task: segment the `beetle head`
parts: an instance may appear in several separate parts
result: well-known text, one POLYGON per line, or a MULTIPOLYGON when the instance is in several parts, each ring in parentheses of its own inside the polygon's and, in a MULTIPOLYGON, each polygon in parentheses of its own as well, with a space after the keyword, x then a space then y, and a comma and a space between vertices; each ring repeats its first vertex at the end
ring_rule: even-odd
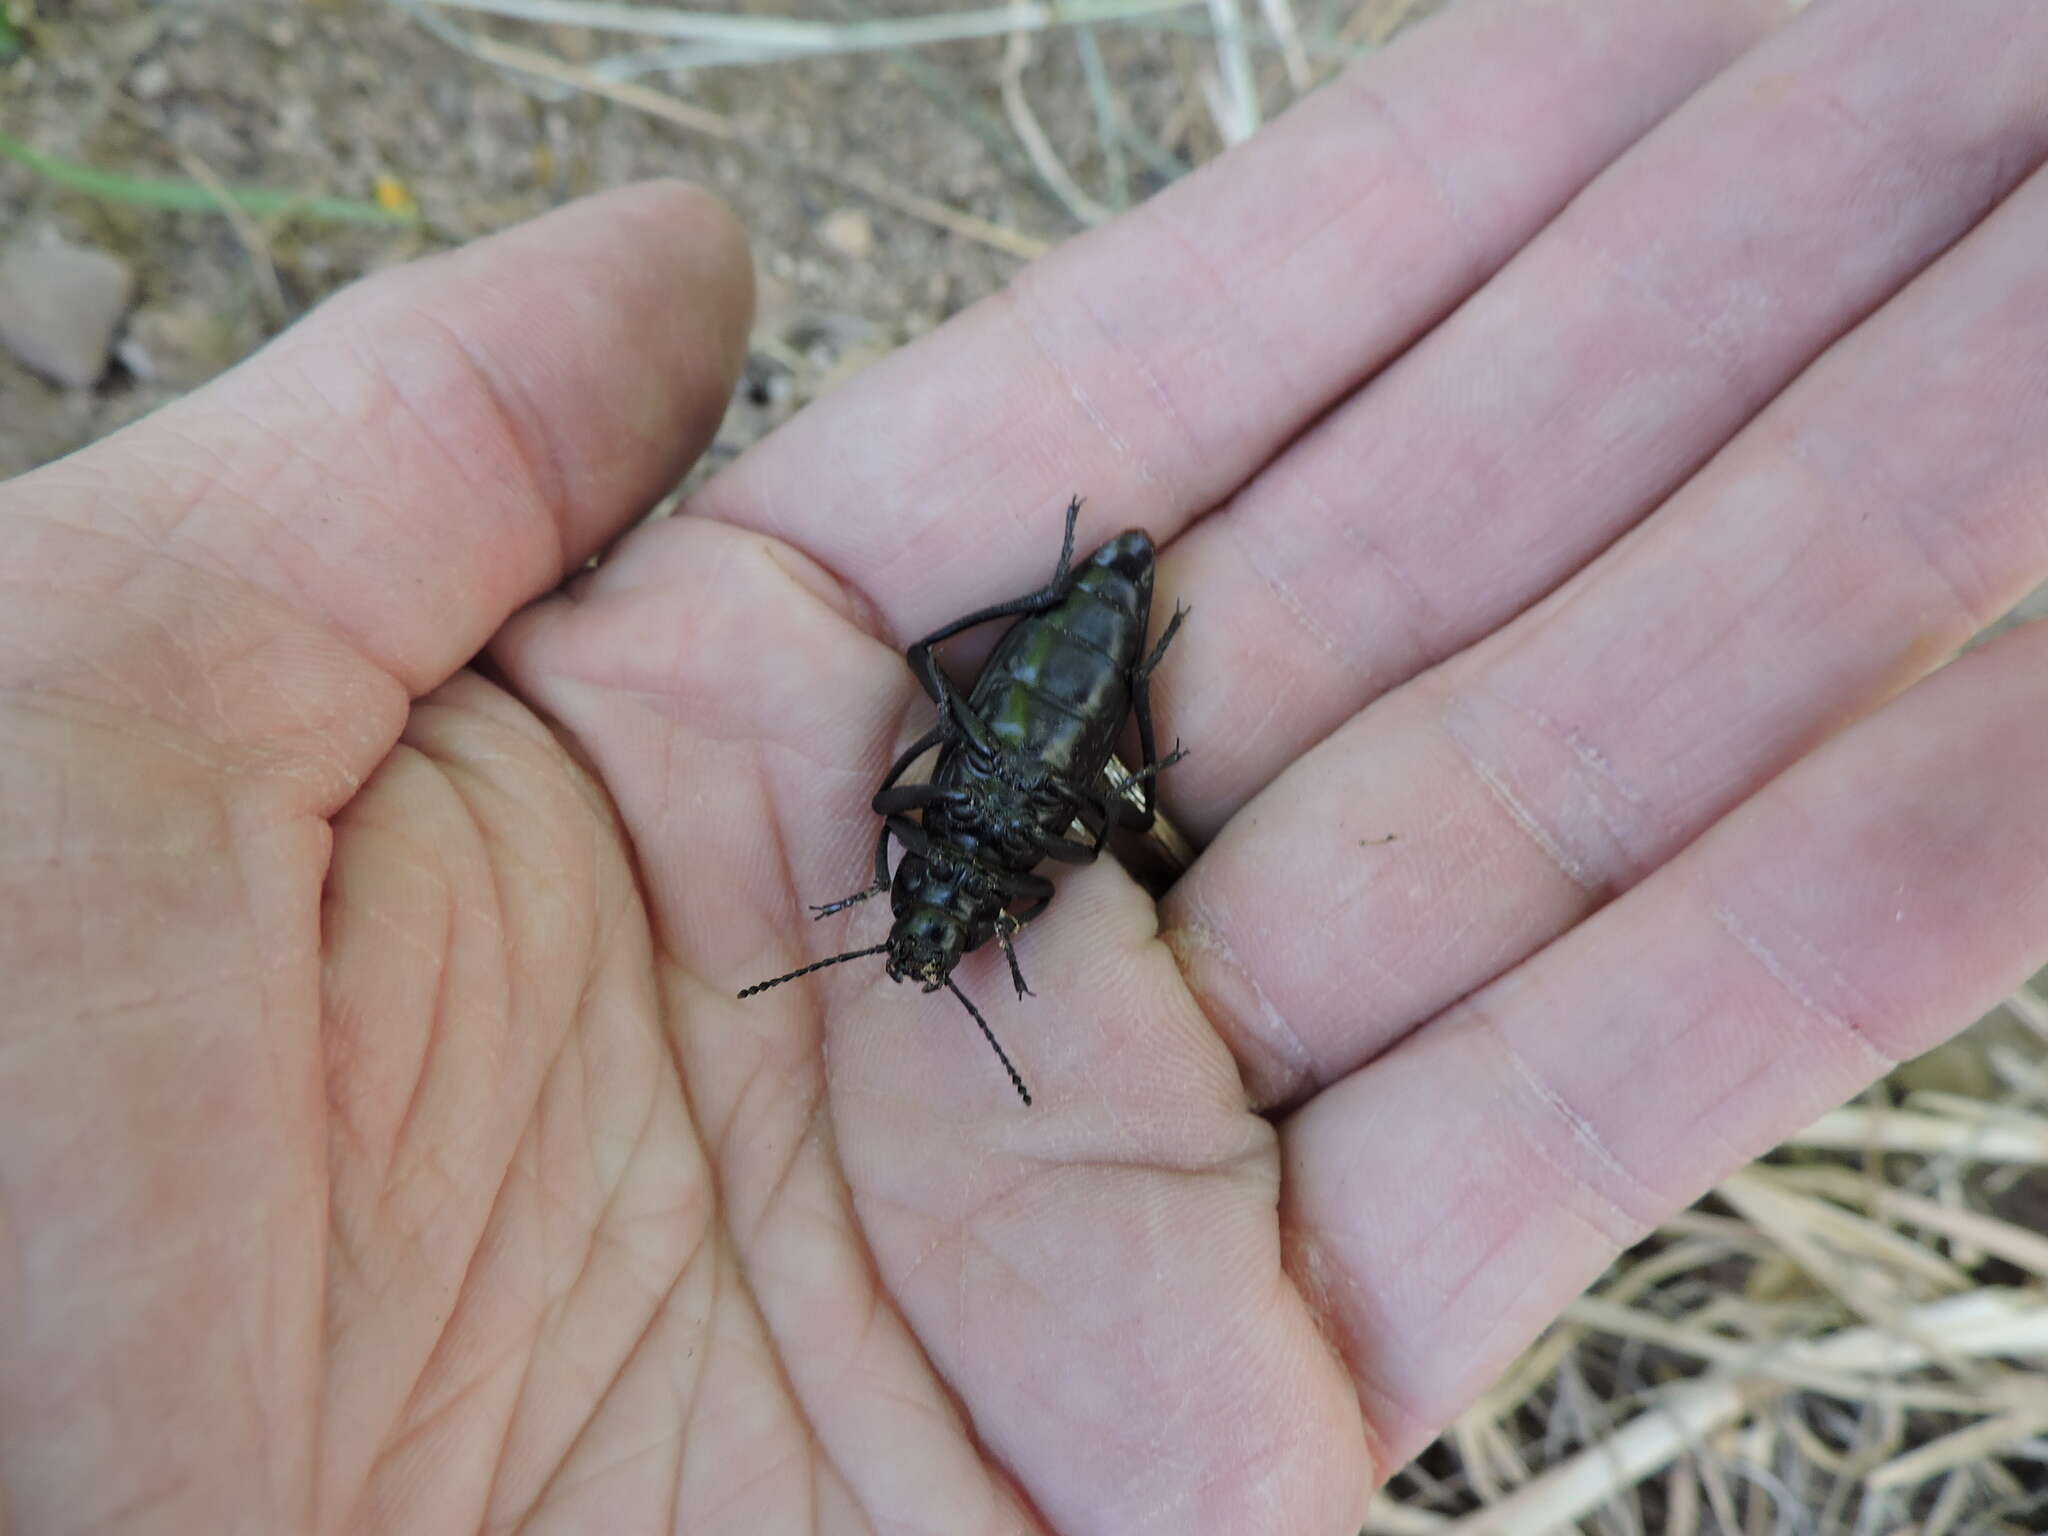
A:
POLYGON ((904 914, 895 924, 888 945, 887 971, 892 981, 916 980, 925 992, 935 992, 945 985, 967 947, 966 927, 949 912, 921 903, 904 914))
POLYGON ((982 1015, 950 978, 967 946, 967 929, 956 917, 941 909, 919 903, 898 919, 887 943, 835 955, 741 990, 736 996, 743 999, 830 966, 878 954, 886 954, 886 970, 893 981, 917 980, 926 993, 950 989, 973 1019, 1001 1063, 1018 1095, 1028 1107, 1032 1096, 982 1015))

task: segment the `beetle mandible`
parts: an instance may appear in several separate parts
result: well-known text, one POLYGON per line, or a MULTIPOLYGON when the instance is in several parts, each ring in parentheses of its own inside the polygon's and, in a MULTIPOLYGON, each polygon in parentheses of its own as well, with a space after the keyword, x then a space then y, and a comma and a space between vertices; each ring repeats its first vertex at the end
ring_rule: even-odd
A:
POLYGON ((926 993, 948 988, 973 1017, 1026 1105, 1031 1095, 982 1015, 951 978, 961 958, 993 937, 1003 949, 1018 998, 1029 995, 1011 942, 1018 929, 1047 909, 1055 887, 1035 869, 1045 860, 1084 865, 1098 858, 1114 825, 1149 830, 1155 819, 1153 779, 1185 753, 1156 754, 1148 683, 1186 614, 1178 606, 1152 650, 1144 652, 1156 560, 1154 544, 1143 530, 1127 530, 1073 565, 1079 496, 1069 501, 1059 562, 1050 583, 1032 593, 967 614, 915 643, 905 653, 911 669, 939 710, 935 725, 898 755, 870 804, 883 821, 872 884, 850 896, 811 909, 821 918, 889 890, 895 920, 887 942, 816 962, 740 991, 741 999, 842 961, 883 954, 891 980, 916 980, 926 993), (936 645, 976 625, 1015 616, 965 698, 949 684, 934 655, 936 645), (1111 785, 1104 774, 1127 714, 1135 715, 1142 757, 1139 770, 1111 785), (928 784, 898 784, 913 762, 936 745, 940 754, 928 784), (893 835, 905 850, 891 879, 887 848, 893 835))

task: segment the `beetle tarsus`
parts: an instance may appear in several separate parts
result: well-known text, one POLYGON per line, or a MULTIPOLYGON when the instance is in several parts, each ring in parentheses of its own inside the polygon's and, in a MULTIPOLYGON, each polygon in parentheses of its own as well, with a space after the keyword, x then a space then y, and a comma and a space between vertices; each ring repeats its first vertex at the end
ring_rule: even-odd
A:
POLYGON ((810 906, 815 921, 866 901, 888 889, 888 884, 884 879, 852 895, 824 904, 810 906))
POLYGON ((1036 995, 1024 981, 1015 953, 1012 941, 1015 934, 1022 926, 1021 921, 1005 911, 997 920, 996 936, 1006 958, 1016 994, 1020 1002, 1024 997, 1036 995))

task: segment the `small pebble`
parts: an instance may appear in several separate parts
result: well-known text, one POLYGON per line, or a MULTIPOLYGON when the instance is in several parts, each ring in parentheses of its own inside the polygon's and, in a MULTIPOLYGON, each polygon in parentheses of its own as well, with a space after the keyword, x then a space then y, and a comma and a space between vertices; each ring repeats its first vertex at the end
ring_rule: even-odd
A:
POLYGON ((175 83, 172 71, 166 62, 158 57, 144 61, 135 68, 129 79, 129 91, 138 101, 151 102, 159 100, 169 93, 175 83))
POLYGON ((819 226, 820 235, 827 244, 851 259, 863 261, 871 257, 874 246, 874 231, 872 221, 865 212, 854 208, 842 208, 827 215, 819 226))
POLYGON ((125 262, 99 250, 70 244, 48 229, 17 238, 0 257, 0 344, 29 369, 64 387, 86 389, 106 371, 115 330, 134 293, 134 276, 125 262))

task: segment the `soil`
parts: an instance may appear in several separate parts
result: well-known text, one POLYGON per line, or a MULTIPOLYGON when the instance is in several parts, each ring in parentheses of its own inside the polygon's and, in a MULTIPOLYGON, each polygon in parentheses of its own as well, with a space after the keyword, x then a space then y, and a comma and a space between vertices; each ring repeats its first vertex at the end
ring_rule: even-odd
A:
MULTIPOLYGON (((0 156, 0 243, 46 229, 112 254, 134 270, 136 295, 107 372, 92 389, 54 388, 0 353, 0 475, 17 473, 107 433, 234 362, 337 288, 376 268, 479 236, 594 190, 653 175, 679 175, 712 187, 738 211, 755 244, 761 304, 747 372, 709 463, 723 462, 822 390, 1002 284, 1022 258, 903 212, 857 188, 880 185, 941 203, 1028 242, 1054 244, 1083 226, 1035 173, 1003 113, 1001 41, 939 45, 906 58, 876 52, 646 78, 646 82, 728 120, 724 141, 569 87, 517 78, 452 46, 391 0, 318 0, 284 9, 266 0, 0 0, 19 51, 0 65, 0 131, 47 157, 120 175, 372 201, 379 193, 412 198, 423 216, 416 228, 363 227, 301 216, 232 220, 216 212, 167 212, 75 191, 0 156)), ((1196 163, 1221 148, 1198 79, 1215 56, 1206 38, 1164 27, 1098 29, 1118 105, 1177 163, 1196 163)), ((1039 35, 1025 87, 1048 137, 1091 195, 1113 201, 1072 33, 1039 35)), ((578 65, 641 45, 634 39, 558 27, 511 26, 471 12, 424 7, 430 16, 578 65)), ((1347 46, 1385 34, 1427 2, 1335 6, 1320 25, 1347 46)), ((1255 53, 1269 109, 1292 94, 1276 53, 1255 53)), ((855 0, 797 0, 789 14, 853 18, 855 0)), ((1137 162, 1128 178, 1132 199, 1161 184, 1164 171, 1137 162)), ((767 10, 775 0, 738 0, 739 9, 767 10)))

